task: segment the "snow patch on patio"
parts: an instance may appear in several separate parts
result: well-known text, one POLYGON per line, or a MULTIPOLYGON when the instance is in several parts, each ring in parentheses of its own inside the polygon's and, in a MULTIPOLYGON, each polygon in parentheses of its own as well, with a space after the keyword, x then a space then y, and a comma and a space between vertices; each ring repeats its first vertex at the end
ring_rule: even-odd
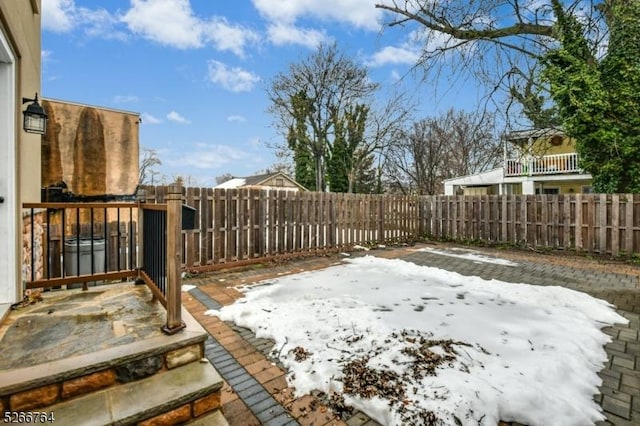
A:
POLYGON ((508 266, 518 266, 518 263, 504 259, 492 257, 484 255, 477 251, 473 250, 454 248, 443 250, 436 249, 427 247, 428 248, 424 248, 413 250, 419 252, 427 252, 440 255, 454 257, 474 261, 474 262, 489 263, 508 266), (456 251, 461 253, 455 253, 456 251))
POLYGON ((246 297, 229 306, 206 313, 251 329, 257 336, 275 339, 274 351, 289 371, 288 380, 300 396, 317 388, 363 411, 383 424, 428 424, 426 419, 438 418, 446 424, 495 425, 501 420, 537 425, 586 426, 604 418, 600 408, 592 399, 602 381, 597 374, 607 359, 603 346, 611 339, 600 330, 610 324, 627 322, 606 302, 566 288, 490 281, 394 259, 383 259, 365 256, 335 267, 277 278, 266 285, 244 288, 246 297))

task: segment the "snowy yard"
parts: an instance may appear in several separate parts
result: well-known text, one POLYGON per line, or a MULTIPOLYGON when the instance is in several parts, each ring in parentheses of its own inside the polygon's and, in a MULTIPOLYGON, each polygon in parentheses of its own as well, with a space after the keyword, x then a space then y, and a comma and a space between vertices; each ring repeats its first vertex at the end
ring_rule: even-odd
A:
MULTIPOLYGON (((496 425, 499 420, 514 421, 530 425, 588 425, 604 418, 598 405, 592 400, 601 381, 597 374, 607 360, 603 347, 610 339, 600 329, 616 322, 627 323, 608 303, 569 289, 490 281, 406 262, 365 256, 331 268, 282 277, 243 289, 247 296, 228 307, 206 313, 252 329, 258 337, 268 337, 277 341, 274 350, 288 370, 288 381, 300 396, 316 389, 326 392, 338 407, 344 403, 357 408, 384 424, 496 425)), ((492 261, 478 257, 476 261, 492 261)))

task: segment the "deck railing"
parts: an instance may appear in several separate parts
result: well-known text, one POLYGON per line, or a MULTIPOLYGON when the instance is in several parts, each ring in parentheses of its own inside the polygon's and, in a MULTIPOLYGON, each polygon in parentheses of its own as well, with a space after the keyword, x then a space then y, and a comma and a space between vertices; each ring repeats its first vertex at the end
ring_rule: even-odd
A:
POLYGON ((178 185, 169 185, 164 205, 141 203, 141 216, 143 235, 141 251, 142 255, 142 266, 140 270, 140 277, 149 287, 157 298, 167 310, 167 322, 163 329, 167 334, 173 334, 185 327, 185 323, 181 319, 181 292, 182 252, 181 247, 182 217, 182 187, 178 185))
POLYGON ((81 284, 84 289, 98 281, 122 279, 137 275, 137 205, 133 203, 28 203, 23 205, 25 228, 24 243, 23 276, 27 289, 61 287, 73 288, 81 284))
POLYGON ((23 276, 25 290, 40 288, 48 289, 61 288, 71 289, 82 286, 83 290, 99 282, 105 283, 135 278, 148 285, 154 296, 167 309, 167 321, 162 330, 171 335, 185 327, 181 319, 181 258, 180 251, 182 188, 178 185, 171 185, 165 204, 149 205, 134 203, 24 203, 23 208, 23 276))
POLYGON ((567 153, 563 154, 546 155, 538 157, 533 157, 526 159, 507 159, 505 162, 505 176, 509 177, 518 176, 549 175, 572 173, 581 173, 582 171, 578 165, 578 153, 567 153))

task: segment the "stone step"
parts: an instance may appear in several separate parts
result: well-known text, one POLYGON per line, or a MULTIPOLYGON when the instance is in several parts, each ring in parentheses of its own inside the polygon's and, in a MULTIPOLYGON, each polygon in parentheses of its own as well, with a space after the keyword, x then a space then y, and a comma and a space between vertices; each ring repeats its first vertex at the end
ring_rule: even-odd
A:
POLYGON ((207 415, 203 416, 190 422, 186 423, 186 425, 191 426, 229 426, 228 422, 219 410, 207 415))
MULTIPOLYGON (((216 397, 215 393, 221 391, 222 379, 209 362, 194 362, 133 382, 116 386, 48 407, 40 411, 52 412, 55 417, 55 425, 93 426, 134 424, 174 410, 177 416, 196 411, 191 403, 205 397, 211 397, 215 401, 216 397)), ((195 403, 207 404, 211 402, 205 399, 195 403)), ((203 411, 204 407, 200 406, 196 410, 203 411)), ((183 424, 186 420, 177 422, 183 424)))
MULTIPOLYGON (((161 360, 161 364, 169 364, 168 353, 170 357, 181 356, 184 348, 191 348, 193 352, 200 352, 194 348, 203 345, 207 337, 207 333, 186 310, 183 310, 183 319, 187 327, 179 333, 170 336, 162 335, 112 347, 94 352, 51 361, 36 365, 6 370, 0 370, 0 397, 14 394, 38 388, 66 382, 93 374, 97 374, 110 370, 117 374, 121 370, 127 370, 130 366, 151 361, 155 358, 161 360)), ((118 376, 119 381, 127 381, 135 379, 126 377, 121 380, 118 376)), ((196 361, 202 356, 198 355, 196 361)))

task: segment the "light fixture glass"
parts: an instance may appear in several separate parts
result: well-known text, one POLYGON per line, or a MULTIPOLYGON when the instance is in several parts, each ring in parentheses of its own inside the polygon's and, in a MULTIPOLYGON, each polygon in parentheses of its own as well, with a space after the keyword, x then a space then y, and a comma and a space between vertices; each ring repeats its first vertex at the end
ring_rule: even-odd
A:
POLYGON ((24 115, 23 128, 27 133, 46 134, 47 115, 42 107, 38 102, 38 96, 36 92, 34 99, 25 98, 21 99, 23 104, 31 102, 23 113, 24 115))

